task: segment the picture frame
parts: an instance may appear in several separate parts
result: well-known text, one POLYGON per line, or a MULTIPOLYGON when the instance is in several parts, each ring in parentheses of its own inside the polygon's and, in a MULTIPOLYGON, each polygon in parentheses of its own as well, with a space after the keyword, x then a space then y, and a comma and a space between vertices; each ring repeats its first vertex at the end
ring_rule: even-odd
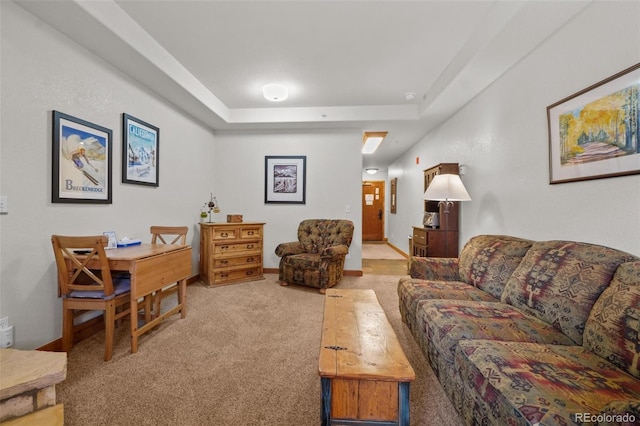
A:
POLYGON ((554 184, 637 174, 640 174, 640 64, 639 63, 547 107, 549 150, 549 183, 554 184))
POLYGON ((52 134, 52 203, 75 203, 112 204, 112 130, 76 117, 54 110, 52 114, 53 129, 52 134))
POLYGON ((265 204, 306 204, 306 156, 265 156, 265 204))
POLYGON ((155 187, 159 187, 159 160, 160 132, 159 128, 124 112, 123 115, 123 138, 122 161, 122 183, 141 185, 155 187))
POLYGON ((391 189, 390 212, 392 214, 396 214, 397 212, 397 182, 398 178, 396 177, 392 179, 391 178, 390 185, 391 189))

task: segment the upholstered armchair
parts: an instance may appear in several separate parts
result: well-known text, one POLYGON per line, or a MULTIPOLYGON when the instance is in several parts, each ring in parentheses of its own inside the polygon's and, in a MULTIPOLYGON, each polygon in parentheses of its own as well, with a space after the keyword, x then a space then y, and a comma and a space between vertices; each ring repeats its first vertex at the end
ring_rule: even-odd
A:
POLYGON ((299 224, 297 235, 299 241, 282 243, 276 247, 275 253, 281 258, 279 266, 279 277, 281 285, 296 284, 319 288, 321 293, 340 282, 343 275, 344 262, 352 240, 354 228, 353 224, 350 220, 306 219, 299 224))

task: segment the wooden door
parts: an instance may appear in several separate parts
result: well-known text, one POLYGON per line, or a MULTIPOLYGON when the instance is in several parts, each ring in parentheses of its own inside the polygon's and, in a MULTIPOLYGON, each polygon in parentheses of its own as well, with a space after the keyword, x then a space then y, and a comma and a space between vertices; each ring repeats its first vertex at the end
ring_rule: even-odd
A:
POLYGON ((362 200, 363 223, 362 238, 363 241, 384 241, 384 211, 385 199, 384 197, 385 181, 363 181, 362 200))

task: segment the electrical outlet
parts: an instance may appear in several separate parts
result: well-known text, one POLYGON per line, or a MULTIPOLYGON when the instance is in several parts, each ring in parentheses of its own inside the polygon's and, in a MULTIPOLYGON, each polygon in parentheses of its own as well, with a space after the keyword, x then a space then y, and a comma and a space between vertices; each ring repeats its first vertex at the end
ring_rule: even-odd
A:
POLYGON ((4 318, 0 318, 0 329, 5 329, 9 327, 9 318, 7 317, 2 317, 4 318))

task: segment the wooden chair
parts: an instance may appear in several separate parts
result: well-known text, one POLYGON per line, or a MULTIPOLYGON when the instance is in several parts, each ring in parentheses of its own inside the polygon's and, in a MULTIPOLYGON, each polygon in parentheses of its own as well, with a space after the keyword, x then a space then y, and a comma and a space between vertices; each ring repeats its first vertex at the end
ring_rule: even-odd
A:
MULTIPOLYGON (((188 231, 188 226, 150 226, 150 232, 152 235, 151 244, 175 244, 186 245, 186 239, 188 231)), ((178 290, 178 285, 175 283, 164 288, 153 296, 154 312, 155 315, 160 315, 162 299, 178 290)))
POLYGON ((131 285, 129 277, 118 277, 113 280, 104 248, 107 244, 107 237, 102 235, 96 236, 66 236, 52 235, 51 239, 58 272, 59 293, 63 300, 63 316, 62 347, 65 352, 69 352, 73 346, 75 326, 74 319, 78 314, 87 311, 103 311, 105 328, 105 349, 104 360, 109 361, 112 356, 114 330, 117 322, 121 319, 130 314, 130 291, 131 285))

